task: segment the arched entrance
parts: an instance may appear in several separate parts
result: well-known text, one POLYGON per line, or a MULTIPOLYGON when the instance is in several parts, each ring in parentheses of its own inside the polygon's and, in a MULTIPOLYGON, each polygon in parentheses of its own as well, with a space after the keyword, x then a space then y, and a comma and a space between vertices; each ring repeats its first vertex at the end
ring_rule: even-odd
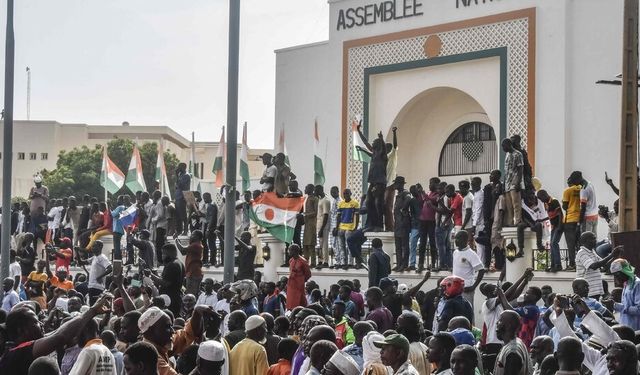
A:
POLYGON ((422 92, 405 104, 395 118, 393 124, 398 127, 398 161, 397 174, 405 177, 409 184, 420 182, 424 186, 430 177, 438 176, 458 180, 474 175, 486 176, 491 170, 499 167, 499 156, 496 137, 492 122, 481 105, 473 97, 461 90, 450 87, 435 87, 422 92))

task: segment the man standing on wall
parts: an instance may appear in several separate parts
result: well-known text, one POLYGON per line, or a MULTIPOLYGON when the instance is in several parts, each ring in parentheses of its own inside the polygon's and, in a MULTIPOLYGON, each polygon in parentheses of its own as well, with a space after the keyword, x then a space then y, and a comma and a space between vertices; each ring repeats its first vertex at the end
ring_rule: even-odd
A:
POLYGON ((309 184, 305 186, 305 192, 306 196, 304 206, 304 213, 298 215, 303 215, 304 219, 303 251, 303 255, 308 261, 311 267, 316 267, 316 258, 315 249, 317 238, 317 221, 318 199, 314 194, 314 190, 315 188, 313 184, 309 184))
POLYGON ((507 226, 517 226, 521 221, 521 192, 523 188, 523 172, 524 164, 522 154, 514 148, 511 140, 507 138, 503 140, 501 144, 503 151, 507 154, 505 160, 505 179, 504 183, 505 191, 506 219, 505 221, 507 226))
POLYGON ((184 196, 184 192, 189 191, 191 183, 191 176, 186 172, 186 163, 179 163, 176 172, 177 180, 176 178, 175 196, 176 220, 176 232, 186 235, 188 228, 188 223, 186 209, 186 201, 184 196))

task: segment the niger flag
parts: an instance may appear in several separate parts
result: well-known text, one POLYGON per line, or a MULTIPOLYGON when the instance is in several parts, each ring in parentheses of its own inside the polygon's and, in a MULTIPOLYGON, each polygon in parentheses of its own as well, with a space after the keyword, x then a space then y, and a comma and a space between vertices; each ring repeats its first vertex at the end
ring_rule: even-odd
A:
POLYGON ((294 198, 280 198, 273 192, 265 192, 253 201, 250 216, 253 221, 258 225, 265 228, 272 235, 282 241, 288 243, 292 242, 296 221, 297 214, 302 210, 304 202, 304 197, 294 198))

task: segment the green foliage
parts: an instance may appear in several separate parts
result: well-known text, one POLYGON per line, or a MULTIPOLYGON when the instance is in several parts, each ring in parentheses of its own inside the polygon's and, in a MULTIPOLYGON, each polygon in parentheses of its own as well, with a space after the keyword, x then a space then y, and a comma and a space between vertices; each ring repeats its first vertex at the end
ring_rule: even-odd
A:
MULTIPOLYGON (((85 146, 68 151, 60 151, 55 169, 51 171, 42 170, 43 182, 48 188, 50 197, 65 197, 71 195, 80 197, 86 194, 99 198, 104 197, 104 190, 100 184, 100 176, 102 164, 102 145, 97 145, 92 149, 85 146)), ((126 176, 134 144, 132 140, 115 138, 107 143, 107 150, 109 157, 126 176)), ((151 193, 157 185, 155 181, 155 169, 158 146, 154 143, 146 143, 139 147, 143 169, 143 174, 147 188, 151 193)), ((173 173, 179 161, 175 154, 165 151, 164 158, 170 186, 175 186, 175 177, 173 173)), ((124 186, 116 195, 124 194, 135 195, 124 186)))
POLYGON ((16 203, 20 203, 21 204, 29 201, 25 198, 20 196, 15 196, 11 198, 11 203, 12 205, 16 203))

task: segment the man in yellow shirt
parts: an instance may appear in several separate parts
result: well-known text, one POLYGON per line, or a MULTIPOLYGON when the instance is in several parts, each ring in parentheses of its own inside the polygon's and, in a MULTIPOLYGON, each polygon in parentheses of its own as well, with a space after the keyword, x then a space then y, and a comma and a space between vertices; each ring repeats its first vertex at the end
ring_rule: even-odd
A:
POLYGON ((245 323, 246 338, 234 346, 230 353, 230 373, 236 375, 266 375, 269 368, 266 351, 262 345, 266 340, 267 329, 265 320, 260 315, 255 315, 248 318, 245 323))
POLYGON ((338 237, 338 248, 335 253, 335 264, 336 268, 341 268, 348 269, 349 261, 349 253, 346 241, 353 231, 357 230, 359 219, 359 210, 360 206, 358 201, 352 199, 352 194, 349 188, 343 191, 343 200, 338 203, 337 223, 334 235, 338 237))
POLYGON ((568 250, 568 265, 566 270, 572 271, 575 270, 575 257, 576 253, 578 224, 579 224, 581 207, 580 197, 581 185, 573 183, 575 181, 567 180, 568 186, 569 187, 564 190, 562 200, 562 208, 566 211, 564 223, 564 232, 568 250))
POLYGON ((27 290, 27 294, 31 300, 39 304, 42 309, 47 309, 46 296, 45 298, 44 289, 45 285, 48 280, 48 277, 44 270, 47 264, 47 261, 42 259, 37 262, 37 270, 30 273, 27 279, 26 286, 27 290))

